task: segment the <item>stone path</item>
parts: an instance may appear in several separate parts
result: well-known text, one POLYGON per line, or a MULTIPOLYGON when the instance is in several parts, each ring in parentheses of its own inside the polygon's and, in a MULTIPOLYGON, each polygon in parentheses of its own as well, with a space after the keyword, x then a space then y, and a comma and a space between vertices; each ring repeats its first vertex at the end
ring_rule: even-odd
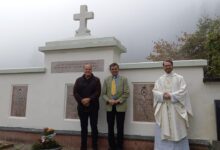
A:
MULTIPOLYGON (((1 149, 0 147, 0 150, 31 150, 31 144, 24 144, 18 143, 14 143, 14 146, 12 147, 1 149)), ((79 148, 65 147, 61 150, 81 150, 79 148)), ((87 150, 91 150, 93 149, 89 149, 87 150)))
MULTIPOLYGON (((4 141, 0 141, 0 150, 31 150, 32 146, 32 144, 28 143, 17 143, 4 141)), ((63 149, 61 150, 80 150, 80 148, 67 147, 63 147, 63 149)), ((87 150, 91 150, 93 149, 89 149, 87 150)))

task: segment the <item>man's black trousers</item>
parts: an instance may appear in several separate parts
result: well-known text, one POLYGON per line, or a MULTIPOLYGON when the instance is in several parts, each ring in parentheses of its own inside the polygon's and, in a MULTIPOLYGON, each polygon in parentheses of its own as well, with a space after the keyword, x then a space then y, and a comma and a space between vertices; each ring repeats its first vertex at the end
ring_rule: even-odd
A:
POLYGON ((108 130, 108 139, 109 145, 111 149, 117 149, 115 148, 122 149, 123 149, 123 145, 124 131, 124 124, 125 116, 125 112, 118 112, 117 113, 116 108, 114 105, 113 108, 111 112, 107 112, 107 116, 108 130), (115 119, 116 119, 117 131, 117 140, 115 143, 114 130, 115 119))
POLYGON ((98 132, 97 126, 98 118, 98 110, 97 110, 86 112, 78 109, 79 119, 80 117, 81 131, 81 149, 87 149, 87 143, 88 127, 88 119, 90 119, 90 123, 92 132, 92 144, 93 148, 97 148, 98 132))

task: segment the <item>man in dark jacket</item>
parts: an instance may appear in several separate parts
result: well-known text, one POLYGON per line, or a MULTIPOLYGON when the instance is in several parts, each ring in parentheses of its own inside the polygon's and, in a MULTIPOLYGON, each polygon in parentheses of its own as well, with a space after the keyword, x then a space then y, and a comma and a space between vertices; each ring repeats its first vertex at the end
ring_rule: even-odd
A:
POLYGON ((85 64, 84 67, 84 74, 76 80, 74 87, 74 96, 78 104, 77 108, 81 126, 81 150, 87 150, 87 145, 88 125, 88 119, 90 116, 90 123, 92 131, 92 142, 93 150, 97 150, 98 129, 97 128, 98 117, 99 103, 99 98, 101 91, 101 86, 99 78, 95 77, 92 72, 92 65, 90 64, 85 64))

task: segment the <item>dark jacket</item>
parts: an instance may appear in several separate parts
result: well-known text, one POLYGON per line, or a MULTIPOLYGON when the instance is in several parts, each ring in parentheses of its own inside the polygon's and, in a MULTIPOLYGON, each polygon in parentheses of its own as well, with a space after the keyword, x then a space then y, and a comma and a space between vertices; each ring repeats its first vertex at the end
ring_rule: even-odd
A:
POLYGON ((82 76, 77 79, 74 86, 73 93, 75 98, 78 103, 78 110, 87 111, 91 111, 100 109, 99 108, 99 98, 101 91, 101 86, 99 78, 95 77, 92 73, 92 76, 88 79, 85 78, 85 75, 82 76), (91 99, 90 104, 88 107, 83 106, 81 102, 81 100, 84 98, 89 98, 91 99))

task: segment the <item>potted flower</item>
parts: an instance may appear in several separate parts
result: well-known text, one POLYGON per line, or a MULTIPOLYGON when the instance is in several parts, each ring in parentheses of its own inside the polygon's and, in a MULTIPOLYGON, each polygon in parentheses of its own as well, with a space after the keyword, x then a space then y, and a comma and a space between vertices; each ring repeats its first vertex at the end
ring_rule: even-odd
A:
POLYGON ((61 150, 62 148, 57 142, 54 138, 56 134, 54 131, 54 129, 50 128, 44 128, 43 133, 43 134, 37 143, 33 144, 32 149, 33 150, 61 150))

